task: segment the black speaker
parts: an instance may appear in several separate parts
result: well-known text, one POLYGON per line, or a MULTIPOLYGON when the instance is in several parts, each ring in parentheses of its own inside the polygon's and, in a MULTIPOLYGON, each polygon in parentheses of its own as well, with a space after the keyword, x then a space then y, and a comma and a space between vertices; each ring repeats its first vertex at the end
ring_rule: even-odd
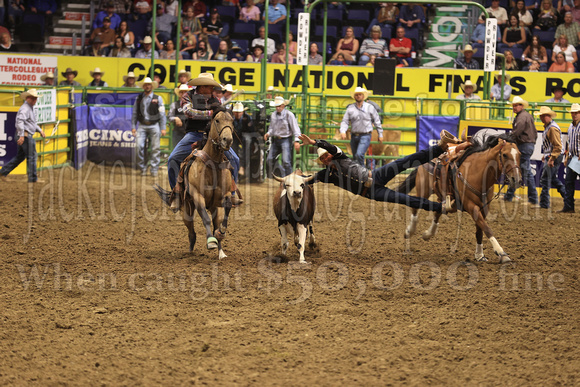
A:
POLYGON ((373 80, 373 95, 394 95, 395 85, 395 72, 397 60, 393 58, 378 58, 375 60, 373 80))

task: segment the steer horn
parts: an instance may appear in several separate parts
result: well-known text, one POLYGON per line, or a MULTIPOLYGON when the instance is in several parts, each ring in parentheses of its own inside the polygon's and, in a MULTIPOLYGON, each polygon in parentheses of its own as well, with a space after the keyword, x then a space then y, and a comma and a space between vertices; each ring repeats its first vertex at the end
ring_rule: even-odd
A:
POLYGON ((274 174, 272 175, 275 180, 280 182, 283 183, 284 183, 285 180, 283 178, 279 177, 274 174))
POLYGON ((316 175, 312 174, 314 175, 311 175, 304 177, 304 181, 305 183, 309 182, 314 179, 316 175))

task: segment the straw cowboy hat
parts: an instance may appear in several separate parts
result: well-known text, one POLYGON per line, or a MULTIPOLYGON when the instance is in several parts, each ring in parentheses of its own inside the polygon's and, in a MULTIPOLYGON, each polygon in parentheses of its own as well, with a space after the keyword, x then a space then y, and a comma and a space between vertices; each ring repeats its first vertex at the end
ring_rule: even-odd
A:
POLYGON ((271 104, 271 106, 277 107, 281 105, 286 105, 290 102, 289 101, 280 96, 276 96, 271 104))
POLYGON ((26 99, 28 97, 38 98, 38 94, 36 89, 29 89, 29 90, 24 92, 20 95, 22 99, 26 99))
POLYGON ((152 38, 149 36, 145 36, 143 40, 140 42, 143 44, 152 44, 152 38))
POLYGON ((351 94, 351 96, 354 100, 354 95, 357 94, 362 93, 364 96, 365 101, 368 98, 369 94, 368 90, 362 87, 356 87, 354 91, 351 94))
POLYGON ((537 116, 545 115, 549 115, 552 117, 556 117, 557 113, 551 110, 551 108, 546 106, 541 106, 539 111, 534 112, 534 115, 537 116))
POLYGON ((126 82, 128 78, 136 78, 135 74, 133 73, 135 72, 129 72, 128 74, 123 76, 123 81, 126 82))
POLYGON ((236 102, 233 107, 233 112, 242 112, 246 110, 248 110, 248 108, 243 106, 244 105, 240 102, 236 102))
POLYGON ((576 103, 572 104, 570 109, 566 109, 567 111, 571 113, 576 112, 580 112, 580 104, 576 103))
POLYGON ((44 74, 39 78, 44 82, 47 79, 54 79, 54 73, 52 72, 48 72, 44 74))
POLYGON ((234 90, 231 84, 227 84, 223 87, 223 91, 225 92, 229 92, 236 93, 238 89, 234 90))
POLYGON ((470 51, 474 53, 475 54, 478 50, 477 48, 475 49, 470 45, 469 44, 465 46, 463 50, 461 50, 459 51, 463 54, 470 51))
POLYGON ((181 97, 181 95, 180 93, 184 91, 187 92, 190 90, 189 86, 186 85, 188 84, 181 84, 179 87, 174 89, 174 93, 179 97, 181 97))
POLYGON ((269 86, 266 91, 268 92, 272 92, 277 91, 279 90, 273 87, 275 86, 269 86))
POLYGON ((222 87, 216 80, 215 82, 213 75, 209 73, 200 73, 198 77, 193 79, 190 79, 187 84, 190 86, 205 86, 222 87))
POLYGON ((178 74, 178 78, 183 75, 187 75, 186 76, 188 80, 191 78, 191 73, 185 70, 180 70, 178 74))
MULTIPOLYGON (((505 82, 507 83, 511 79, 511 75, 506 73, 505 76, 505 82)), ((501 81, 501 73, 499 73, 495 75, 495 79, 499 82, 501 81)))
POLYGON ((529 105, 529 103, 520 97, 519 96, 515 96, 517 97, 514 97, 513 101, 508 103, 512 105, 516 105, 520 104, 523 105, 524 108, 527 108, 529 105))
POLYGON ((69 73, 75 74, 74 75, 75 78, 78 74, 78 71, 74 70, 71 69, 73 68, 67 68, 66 71, 61 73, 65 78, 69 73))
POLYGON ((98 67, 97 67, 92 71, 90 71, 91 78, 92 77, 93 77, 95 73, 103 75, 106 74, 98 67))
POLYGON ((157 81, 152 80, 150 77, 146 77, 143 81, 138 84, 138 87, 142 88, 144 84, 152 84, 153 89, 155 89, 159 86, 157 81))
POLYGON ((473 92, 475 93, 477 90, 477 85, 471 82, 473 81, 470 80, 466 80, 465 83, 461 84, 460 83, 460 87, 464 90, 465 90, 465 88, 469 86, 473 87, 473 92))

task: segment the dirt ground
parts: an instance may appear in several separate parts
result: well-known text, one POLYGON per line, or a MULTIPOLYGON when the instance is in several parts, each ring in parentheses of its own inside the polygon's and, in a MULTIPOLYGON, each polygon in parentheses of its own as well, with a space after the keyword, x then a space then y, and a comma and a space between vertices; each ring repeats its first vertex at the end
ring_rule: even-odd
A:
MULTIPOLYGON (((247 203, 233 210, 225 246, 226 258, 218 262, 217 251, 207 251, 201 232, 194 252, 189 254, 186 230, 179 216, 168 211, 150 187, 156 181, 167 187, 165 176, 143 178, 120 168, 88 166, 77 172, 69 168, 40 173, 43 181, 30 187, 23 176, 9 176, 8 182, 0 182, 0 384, 149 385, 157 384, 262 385, 403 385, 580 385, 580 231, 579 215, 554 213, 563 203, 555 198, 552 210, 531 209, 520 202, 493 202, 490 223, 498 240, 515 263, 500 266, 487 239, 483 244, 491 263, 465 263, 475 252, 474 224, 467 216, 444 216, 436 239, 426 242, 418 235, 413 241, 413 254, 405 256, 403 234, 409 213, 404 206, 375 203, 320 183, 316 185, 318 208, 314 227, 319 249, 307 253, 308 266, 297 264, 298 252, 291 246, 287 263, 272 263, 280 238, 271 206, 274 183, 241 186, 247 203)), ((430 215, 422 213, 419 231, 427 229, 430 215)))

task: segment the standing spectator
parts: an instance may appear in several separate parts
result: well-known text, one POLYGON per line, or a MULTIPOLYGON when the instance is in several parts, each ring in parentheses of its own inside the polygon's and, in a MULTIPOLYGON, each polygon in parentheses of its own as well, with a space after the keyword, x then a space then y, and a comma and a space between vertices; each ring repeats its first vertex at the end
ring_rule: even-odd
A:
POLYGON ((42 75, 40 78, 41 81, 44 82, 43 86, 54 86, 54 73, 50 71, 42 75))
POLYGON ((382 32, 379 26, 374 26, 371 30, 371 34, 370 38, 365 39, 362 44, 360 48, 360 54, 359 64, 362 66, 366 65, 370 58, 370 55, 374 54, 378 57, 384 57, 385 52, 388 48, 387 44, 385 40, 381 38, 382 32))
POLYGON ((411 29, 415 29, 419 30, 422 24, 425 20, 425 17, 422 6, 415 4, 405 3, 401 8, 399 14, 399 23, 406 28, 411 29))
POLYGON ((475 49, 469 44, 464 47, 464 50, 460 51, 463 55, 463 59, 456 60, 455 64, 457 69, 480 69, 479 62, 473 58, 474 53, 476 53, 478 49, 475 49))
POLYGON ((503 93, 501 91, 501 73, 495 75, 496 83, 492 87, 490 93, 490 99, 497 101, 508 101, 511 96, 512 90, 510 83, 511 75, 505 74, 503 93))
POLYGON ((20 24, 23 15, 26 9, 25 4, 25 0, 10 0, 8 10, 8 23, 11 28, 15 28, 16 26, 20 24))
POLYGON ((208 43, 207 40, 200 40, 198 43, 196 51, 193 52, 192 57, 193 60, 210 60, 210 59, 213 55, 213 53, 210 48, 208 43))
POLYGON ((118 36, 115 40, 115 46, 110 50, 109 57, 126 58, 130 58, 131 56, 131 52, 125 45, 122 37, 118 36))
POLYGON ((120 87, 125 87, 132 88, 137 87, 136 82, 136 77, 134 73, 135 72, 128 72, 128 74, 123 76, 123 78, 124 84, 120 87))
POLYGON ((271 138, 271 144, 267 159, 268 167, 268 177, 272 177, 276 167, 280 166, 276 164, 276 159, 281 153, 282 157, 282 162, 281 173, 275 173, 281 177, 289 175, 292 171, 292 143, 296 151, 300 150, 299 137, 301 132, 294 114, 285 108, 287 102, 281 95, 274 98, 274 104, 276 111, 272 113, 270 124, 268 131, 264 136, 265 141, 271 138))
POLYGON ((388 25, 393 26, 399 21, 399 9, 395 4, 391 3, 379 3, 379 7, 377 18, 374 18, 369 25, 366 31, 366 35, 370 35, 371 30, 374 25, 379 25, 381 28, 388 25))
POLYGON ((107 56, 114 45, 116 36, 115 30, 111 28, 110 29, 111 23, 110 18, 106 17, 103 20, 103 26, 95 29, 92 33, 90 38, 93 42, 98 36, 102 42, 101 49, 102 55, 107 56))
POLYGON ((187 118, 181 110, 181 104, 183 97, 190 89, 188 85, 185 83, 178 86, 180 87, 174 89, 175 94, 178 96, 178 99, 170 105, 170 108, 168 116, 169 122, 174 124, 172 132, 172 143, 173 149, 183 138, 185 134, 185 125, 187 118))
POLYGON ((550 67, 548 71, 551 72, 566 72, 571 73, 575 72, 574 66, 569 62, 566 61, 565 56, 563 52, 559 52, 555 57, 555 60, 550 67))
POLYGON ((527 71, 529 65, 532 61, 536 60, 540 66, 539 71, 547 71, 548 67, 547 66, 548 59, 547 52, 546 48, 540 43, 538 36, 533 36, 531 44, 525 49, 523 53, 524 61, 528 63, 522 70, 527 71))
MULTIPOLYGON (((164 8, 162 4, 157 4, 156 30, 155 32, 156 44, 159 48, 168 41, 171 37, 173 27, 177 21, 177 19, 175 16, 164 13, 164 8)), ((148 26, 148 32, 152 34, 152 19, 151 19, 148 26)))
POLYGON ((572 122, 569 127, 568 132, 568 138, 566 146, 566 159, 565 164, 566 168, 565 175, 565 191, 566 191, 563 208, 557 212, 560 213, 575 213, 575 205, 574 201, 575 187, 575 183, 580 175, 580 170, 578 166, 580 162, 580 104, 574 103, 568 111, 571 113, 572 118, 572 122))
POLYGON ((254 0, 247 0, 245 6, 241 8, 240 13, 239 19, 246 22, 259 22, 260 20, 260 10, 258 7, 254 5, 254 0))
POLYGON ((566 195, 564 184, 558 178, 558 169, 563 160, 564 154, 564 150, 562 146, 562 136, 561 129, 553 119, 558 115, 546 106, 541 106, 539 111, 533 114, 539 116, 544 126, 542 145, 542 156, 543 168, 541 176, 540 183, 542 190, 540 196, 540 208, 550 208, 550 190, 552 187, 556 189, 564 199, 566 195))
MULTIPOLYGON (((412 67, 413 64, 411 50, 412 52, 412 41, 408 38, 405 37, 405 29, 402 27, 398 27, 396 31, 396 37, 391 39, 390 44, 390 49, 391 55, 395 54, 394 55, 398 61, 398 66, 408 67, 412 67)), ((375 54, 379 57, 383 56, 381 55, 375 54)))
POLYGON ((181 61, 181 59, 183 59, 180 53, 177 55, 177 53, 175 49, 175 44, 174 46, 173 40, 169 39, 169 41, 168 39, 164 48, 161 52, 161 59, 170 59, 175 60, 177 56, 178 56, 181 61))
POLYGON ((564 23, 559 25, 556 30, 555 35, 556 38, 553 44, 555 47, 559 42, 559 37, 564 34, 567 37, 568 43, 575 47, 577 46, 580 41, 580 24, 579 24, 573 20, 572 12, 566 12, 564 19, 564 23))
POLYGON ((267 42, 266 44, 265 37, 265 29, 262 25, 262 27, 260 27, 258 31, 259 37, 252 40, 251 45, 253 47, 257 45, 259 45, 266 48, 266 54, 269 60, 270 58, 271 60, 271 56, 275 53, 276 49, 275 41, 271 38, 267 38, 267 42))
MULTIPOLYGON (((280 4, 278 0, 272 0, 269 2, 268 15, 268 24, 284 24, 286 19, 287 15, 286 7, 284 5, 280 4)), ((265 22, 265 11, 262 18, 265 22)))
POLYGON ((72 70, 72 68, 67 68, 65 72, 61 73, 65 79, 59 83, 59 86, 80 86, 82 85, 78 82, 73 79, 79 74, 76 70, 72 70))
POLYGON ((572 45, 568 43, 567 35, 560 35, 558 40, 558 44, 554 46, 552 53, 552 61, 555 61, 557 54, 561 52, 565 55, 565 60, 575 66, 578 59, 576 49, 572 45))
MULTIPOLYGON (((286 51, 283 45, 280 44, 277 48, 277 53, 272 56, 271 64, 272 63, 279 63, 283 64, 287 63, 286 60, 287 54, 286 56, 286 51)), ((291 54, 288 54, 288 63, 291 64, 293 63, 294 59, 291 54)))
POLYGON ((0 52, 13 52, 17 51, 15 46, 13 45, 11 41, 10 34, 5 32, 1 34, 0 35, 0 52))
POLYGON ((471 80, 466 80, 465 83, 460 85, 464 92, 464 94, 459 95, 455 98, 461 100, 481 100, 481 98, 477 95, 475 93, 477 90, 477 85, 471 82, 471 80))
POLYGON ((252 138, 252 134, 255 134, 255 130, 252 118, 245 112, 248 108, 244 108, 243 103, 238 102, 233 105, 234 125, 234 129, 237 135, 234 138, 232 146, 240 159, 240 164, 239 175, 244 177, 246 169, 250 170, 249 164, 252 138))
MULTIPOLYGON (((497 20, 498 26, 502 26, 506 24, 508 20, 508 15, 506 9, 500 6, 500 0, 492 0, 491 7, 486 9, 490 15, 493 15, 497 20)), ((484 23, 483 12, 478 21, 480 24, 484 23)))
POLYGON ((57 5, 56 0, 27 0, 26 2, 29 11, 35 14, 40 14, 45 15, 47 24, 48 26, 52 26, 53 22, 53 16, 57 9, 57 5))
POLYGON ((251 50, 251 54, 247 56, 246 61, 248 62, 252 62, 256 63, 261 62, 264 55, 264 53, 263 46, 259 45, 255 45, 257 46, 253 46, 251 50))
POLYGON ((365 155, 370 145, 373 127, 373 123, 379 135, 379 142, 383 141, 383 131, 379 114, 371 104, 365 101, 368 97, 368 91, 361 87, 357 87, 352 94, 355 103, 348 105, 340 127, 341 140, 346 140, 346 133, 350 123, 351 129, 351 138, 350 143, 354 161, 363 166, 365 165, 364 160, 365 155))
MULTIPOLYGON (((142 44, 142 48, 137 51, 135 55, 135 58, 144 59, 151 59, 152 55, 153 55, 152 44, 152 39, 150 36, 146 36, 141 42, 142 44)), ((159 58, 159 55, 156 49, 154 52, 154 56, 156 59, 159 58)))
POLYGON ((208 36, 209 38, 213 38, 218 39, 221 35, 224 26, 220 19, 220 17, 217 8, 212 8, 210 12, 210 17, 205 20, 202 24, 202 32, 208 36))
POLYGON ((131 51, 135 49, 135 36, 133 32, 129 30, 127 21, 122 21, 119 25, 119 27, 116 32, 117 32, 117 36, 121 37, 123 40, 125 47, 131 51))
MULTIPOLYGON (((322 65, 323 60, 322 56, 318 52, 318 45, 315 43, 311 43, 310 46, 308 61, 309 66, 310 65, 322 65)), ((343 55, 343 59, 344 61, 344 57, 343 55)))
POLYGON ((537 18, 537 20, 534 28, 546 31, 557 27, 558 18, 559 16, 557 11, 552 4, 552 0, 542 0, 540 12, 537 18))
POLYGON ((517 14, 512 14, 509 18, 509 23, 508 27, 504 28, 503 34, 502 43, 499 48, 501 50, 508 47, 511 48, 522 48, 526 41, 526 36, 524 28, 520 25, 519 20, 517 14))
POLYGON ((153 90, 159 85, 148 77, 139 85, 143 88, 143 92, 139 94, 134 104, 132 118, 132 135, 136 136, 137 150, 137 167, 141 172, 141 176, 146 176, 148 167, 145 163, 147 150, 145 145, 148 138, 151 149, 150 162, 151 172, 151 176, 157 176, 160 160, 160 135, 165 137, 166 131, 166 119, 164 103, 162 97, 153 93, 153 90))
POLYGON ((6 164, 0 171, 0 177, 4 178, 16 168, 22 161, 27 160, 27 168, 28 182, 32 183, 37 182, 37 175, 36 166, 37 160, 36 145, 33 136, 38 131, 44 139, 45 135, 43 131, 37 124, 37 116, 34 111, 33 108, 36 103, 38 98, 38 94, 36 89, 31 89, 22 93, 21 96, 25 101, 18 111, 15 121, 17 144, 17 155, 6 164))
POLYGON ((119 26, 121 22, 121 17, 114 12, 115 6, 112 1, 107 1, 109 2, 105 3, 102 11, 98 12, 93 21, 92 26, 93 30, 98 28, 103 27, 103 22, 106 16, 108 17, 110 22, 110 29, 116 30, 119 26))
POLYGON ((97 67, 92 71, 90 71, 90 74, 93 79, 94 80, 90 82, 88 86, 97 87, 108 87, 108 85, 104 80, 103 82, 102 77, 105 73, 101 71, 99 67, 97 67))
POLYGON ((545 102, 550 103, 564 103, 568 104, 571 102, 562 97, 566 94, 567 90, 565 87, 561 86, 556 86, 552 88, 553 97, 545 101, 545 102))
MULTIPOLYGON (((520 97, 516 96, 511 104, 515 115, 512 125, 512 129, 511 136, 515 141, 521 154, 520 161, 520 166, 522 173, 522 178, 524 183, 528 188, 528 201, 534 207, 538 207, 538 195, 536 190, 535 179, 531 169, 530 160, 533 153, 537 137, 537 133, 533 118, 530 113, 525 110, 529 105, 528 102, 524 100, 520 97)), ((515 189, 510 187, 504 196, 504 200, 510 202, 513 200, 515 189)))

